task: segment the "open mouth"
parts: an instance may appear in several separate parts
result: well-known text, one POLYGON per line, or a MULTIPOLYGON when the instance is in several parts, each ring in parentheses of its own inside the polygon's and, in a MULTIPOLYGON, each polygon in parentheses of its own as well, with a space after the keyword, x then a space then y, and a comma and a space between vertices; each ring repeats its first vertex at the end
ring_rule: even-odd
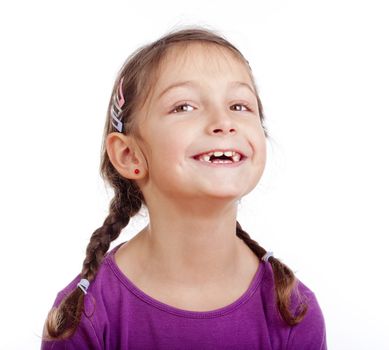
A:
POLYGON ((246 158, 242 153, 235 151, 230 150, 226 151, 212 151, 194 156, 193 158, 199 161, 207 163, 218 164, 238 163, 240 162, 246 158))

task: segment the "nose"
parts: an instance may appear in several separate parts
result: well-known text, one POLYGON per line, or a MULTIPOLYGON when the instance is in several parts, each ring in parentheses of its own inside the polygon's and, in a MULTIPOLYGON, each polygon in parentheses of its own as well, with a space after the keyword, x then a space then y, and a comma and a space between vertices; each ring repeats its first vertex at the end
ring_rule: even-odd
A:
POLYGON ((218 134, 222 135, 227 134, 235 134, 237 131, 237 126, 232 116, 229 116, 228 113, 223 110, 213 110, 211 115, 209 116, 209 120, 207 128, 209 134, 218 134))

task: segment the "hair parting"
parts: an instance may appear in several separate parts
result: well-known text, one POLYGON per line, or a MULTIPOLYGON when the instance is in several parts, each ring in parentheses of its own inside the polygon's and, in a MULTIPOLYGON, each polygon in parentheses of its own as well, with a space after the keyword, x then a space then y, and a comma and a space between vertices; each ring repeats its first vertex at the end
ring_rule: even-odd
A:
MULTIPOLYGON (((101 153, 100 173, 103 179, 110 184, 114 191, 114 195, 110 203, 109 212, 101 227, 95 230, 91 236, 86 252, 80 276, 90 282, 94 280, 101 263, 109 249, 111 244, 120 234, 123 228, 127 226, 131 218, 139 212, 143 205, 147 207, 144 197, 137 183, 121 176, 114 167, 109 159, 105 144, 105 140, 108 134, 117 130, 111 121, 111 111, 117 98, 116 94, 120 85, 121 98, 125 99, 125 104, 120 104, 120 115, 123 128, 121 132, 139 137, 137 121, 137 113, 145 103, 156 79, 160 66, 171 48, 187 48, 191 42, 195 41, 225 49, 234 54, 236 58, 246 65, 254 87, 257 99, 260 120, 263 126, 265 136, 269 137, 264 124, 264 115, 252 72, 248 62, 237 48, 216 32, 200 27, 192 26, 188 28, 170 32, 158 40, 142 47, 135 51, 126 61, 119 72, 112 91, 107 111, 101 153)), ((46 320, 44 334, 44 339, 49 340, 65 339, 71 337, 79 325, 84 309, 84 303, 85 293, 77 287, 65 297, 59 305, 51 309, 46 320)), ((297 314, 293 315, 290 309, 290 299, 295 286, 296 279, 292 271, 276 258, 271 257, 267 260, 271 263, 274 274, 277 305, 281 316, 288 325, 295 325, 301 321, 307 310, 307 305, 302 304, 297 314)), ((236 233, 260 259, 266 254, 266 250, 249 237, 237 221, 236 226, 236 233)))

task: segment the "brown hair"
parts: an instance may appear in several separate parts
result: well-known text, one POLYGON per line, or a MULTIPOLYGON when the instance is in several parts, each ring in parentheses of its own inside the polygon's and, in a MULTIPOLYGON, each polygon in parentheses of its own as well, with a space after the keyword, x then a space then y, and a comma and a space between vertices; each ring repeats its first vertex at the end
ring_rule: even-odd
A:
MULTIPOLYGON (((156 41, 137 50, 126 60, 119 73, 115 82, 108 108, 101 153, 101 159, 100 170, 102 178, 110 184, 115 192, 110 204, 109 213, 102 226, 94 231, 87 247, 80 278, 92 281, 95 277, 101 262, 109 249, 110 243, 118 237, 121 231, 128 223, 131 217, 135 216, 146 203, 142 193, 136 182, 123 177, 118 173, 110 161, 105 145, 106 135, 117 130, 112 126, 110 111, 119 82, 123 77, 123 94, 126 102, 122 109, 123 133, 139 136, 136 114, 142 107, 146 101, 158 75, 158 71, 169 49, 179 46, 186 47, 193 41, 226 49, 247 66, 256 94, 260 119, 264 129, 265 136, 268 137, 268 132, 263 124, 264 116, 261 102, 259 98, 255 82, 248 62, 238 49, 214 31, 200 27, 194 26, 188 28, 170 32, 156 41)), ((45 326, 46 340, 63 339, 70 337, 78 327, 84 307, 84 292, 77 286, 70 294, 65 297, 57 308, 53 307, 48 315, 45 326)), ((281 316, 287 324, 294 325, 300 322, 306 314, 307 304, 301 304, 298 313, 294 314, 290 309, 292 292, 296 289, 296 279, 293 272, 284 264, 274 257, 269 257, 274 274, 277 305, 281 316)), ((260 259, 265 255, 266 251, 243 230, 238 222, 236 222, 236 233, 260 259)))

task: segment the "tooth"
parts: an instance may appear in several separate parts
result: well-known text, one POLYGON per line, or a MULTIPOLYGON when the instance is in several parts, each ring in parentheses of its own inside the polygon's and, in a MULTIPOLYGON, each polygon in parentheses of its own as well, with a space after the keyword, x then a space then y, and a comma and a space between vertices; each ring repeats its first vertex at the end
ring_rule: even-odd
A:
POLYGON ((212 162, 213 163, 232 163, 232 161, 230 160, 221 160, 217 159, 212 162))
POLYGON ((210 156, 208 155, 204 155, 199 159, 203 159, 205 161, 210 162, 210 156))
POLYGON ((217 151, 213 153, 215 157, 218 157, 223 155, 223 152, 217 151))
POLYGON ((232 157, 232 158, 234 162, 238 162, 240 159, 241 158, 239 154, 237 154, 232 157))
POLYGON ((227 151, 223 153, 225 154, 223 155, 230 157, 234 154, 233 153, 232 151, 227 151))

